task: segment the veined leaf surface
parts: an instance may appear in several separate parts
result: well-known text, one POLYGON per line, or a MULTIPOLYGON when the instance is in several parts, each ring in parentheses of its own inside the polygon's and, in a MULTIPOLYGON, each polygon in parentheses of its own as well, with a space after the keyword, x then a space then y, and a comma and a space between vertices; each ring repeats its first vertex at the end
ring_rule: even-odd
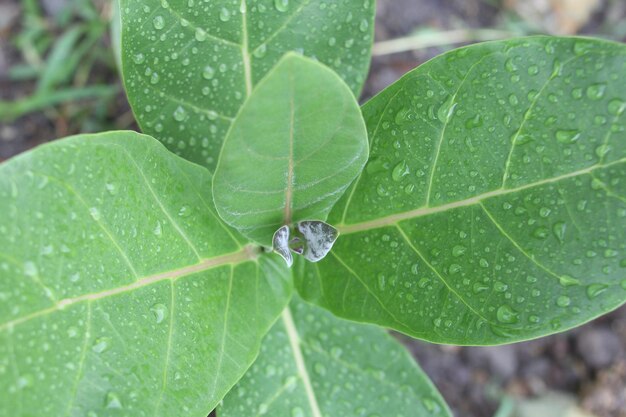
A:
POLYGON ((343 81, 328 68, 307 58, 289 53, 256 88, 237 116, 224 144, 213 182, 213 193, 217 209, 222 219, 248 237, 270 247, 273 234, 279 227, 303 220, 325 220, 332 208, 366 163, 368 155, 367 131, 359 107, 353 95, 343 81))
POLYGON ((33 415, 206 416, 243 374, 257 354, 261 340, 290 297, 290 279, 279 257, 259 257, 251 247, 245 247, 220 221, 209 198, 211 175, 203 168, 176 157, 154 139, 131 132, 114 132, 105 134, 75 137, 55 142, 18 157, 0 166, 0 353, 0 415, 27 416, 33 415))
POLYGON ((504 343, 543 336, 579 325, 621 305, 626 299, 626 92, 626 45, 588 39, 536 37, 477 45, 446 53, 414 70, 366 104, 363 109, 370 136, 371 157, 365 170, 329 216, 329 222, 339 228, 341 235, 329 257, 298 278, 299 289, 306 298, 327 307, 340 316, 384 325, 416 337, 436 342, 475 345, 504 343))
POLYGON ((143 131, 158 138, 172 151, 213 171, 224 138, 239 109, 254 87, 287 51, 298 51, 317 59, 335 70, 357 95, 363 85, 369 65, 374 23, 375 0, 340 0, 329 2, 306 0, 213 0, 209 2, 182 0, 145 0, 141 2, 121 0, 123 68, 126 90, 137 120, 143 131))
POLYGON ((297 297, 264 339, 259 357, 245 376, 225 398, 223 403, 217 410, 218 417, 233 417, 258 415, 308 417, 361 416, 426 417, 451 415, 443 399, 427 377, 404 348, 382 329, 367 325, 351 323, 337 318, 321 309, 305 303, 297 297))

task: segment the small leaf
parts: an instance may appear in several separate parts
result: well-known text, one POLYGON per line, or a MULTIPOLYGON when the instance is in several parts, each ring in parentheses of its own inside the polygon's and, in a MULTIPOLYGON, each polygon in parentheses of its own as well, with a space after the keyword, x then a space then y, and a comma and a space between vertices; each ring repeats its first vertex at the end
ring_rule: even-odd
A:
POLYGON ((213 171, 225 136, 239 110, 253 89, 288 51, 299 51, 333 68, 357 96, 365 80, 370 63, 376 1, 337 1, 325 3, 307 0, 274 1, 228 0, 195 1, 187 0, 121 0, 122 71, 128 98, 141 129, 157 138, 172 151, 213 171))
POLYGON ((344 318, 384 325, 421 339, 442 343, 481 345, 507 343, 543 336, 572 328, 624 304, 626 297, 626 128, 626 45, 591 39, 534 37, 481 44, 449 52, 413 70, 362 107, 372 145, 369 164, 330 215, 329 220, 343 235, 327 258, 295 278, 301 294, 344 318))
POLYGON ((213 182, 213 194, 218 211, 223 220, 251 239, 265 246, 270 246, 273 233, 284 224, 290 226, 301 220, 314 219, 325 220, 332 207, 362 169, 368 157, 367 135, 361 112, 355 99, 348 87, 333 71, 314 61, 295 54, 289 54, 260 82, 236 118, 224 144, 213 182))
POLYGON ((280 417, 394 416, 428 417, 436 416, 450 417, 451 413, 438 391, 400 343, 380 328, 341 320, 331 314, 295 298, 263 341, 260 355, 245 376, 226 397, 217 411, 218 417, 235 417, 264 415, 280 417))
POLYGON ((289 246, 290 242, 290 230, 288 226, 283 226, 274 233, 273 239, 273 250, 283 258, 286 262, 288 267, 291 267, 293 264, 293 257, 289 246))
POLYGON ((318 221, 302 221, 297 224, 298 231, 302 234, 305 244, 304 257, 311 262, 317 262, 324 258, 332 248, 339 235, 338 230, 324 222, 318 221))
POLYGON ((0 415, 22 417, 37 415, 60 416, 80 415, 155 416, 176 416, 197 417, 205 417, 247 369, 257 354, 262 338, 285 306, 291 294, 291 279, 286 268, 274 257, 259 257, 256 249, 241 244, 243 240, 222 224, 209 198, 211 175, 205 169, 176 157, 153 138, 131 132, 113 132, 104 134, 78 136, 44 145, 0 165, 0 415))

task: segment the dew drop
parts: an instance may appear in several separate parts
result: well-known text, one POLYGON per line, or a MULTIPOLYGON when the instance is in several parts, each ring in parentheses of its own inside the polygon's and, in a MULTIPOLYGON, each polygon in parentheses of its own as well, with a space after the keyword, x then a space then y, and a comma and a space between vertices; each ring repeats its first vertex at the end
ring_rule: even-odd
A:
POLYGON ((219 18, 222 22, 226 22, 230 20, 231 16, 231 14, 229 10, 225 8, 222 8, 220 11, 219 18))
POLYGON ((457 245, 453 247, 452 251, 452 255, 455 257, 460 257, 464 255, 466 253, 467 249, 467 248, 461 245, 457 245))
POLYGON ((288 10, 289 6, 289 0, 274 0, 274 5, 277 11, 278 10, 280 12, 285 12, 288 10))
POLYGON ((264 57, 266 55, 267 51, 267 44, 263 44, 261 45, 255 49, 253 53, 254 57, 259 58, 259 59, 264 57))
POLYGON ((607 87, 607 85, 605 84, 599 83, 601 84, 594 84, 589 86, 586 91, 587 97, 592 100, 599 100, 603 98, 607 87))
POLYGON ((143 53, 138 53, 133 56, 133 62, 135 62, 135 64, 141 64, 145 61, 145 57, 143 53))
POLYGON ((107 393, 105 400, 105 407, 108 409, 119 409, 123 408, 122 404, 119 397, 116 393, 111 391, 112 392, 107 393))
POLYGON ((167 307, 163 304, 158 303, 152 306, 150 309, 156 320, 156 323, 159 324, 163 321, 167 313, 167 307))
POLYGON ((565 235, 567 227, 567 223, 560 221, 554 224, 552 229, 555 236, 561 243, 563 243, 565 239, 565 235))
POLYGON ((556 138, 558 142, 566 144, 570 144, 574 143, 580 138, 581 134, 581 132, 577 130, 560 130, 556 132, 556 138))
POLYGON ((209 66, 205 66, 202 73, 202 77, 207 80, 213 79, 215 74, 215 70, 213 67, 209 66))
POLYGON ((613 115, 618 116, 622 115, 626 109, 626 102, 623 101, 619 99, 615 99, 610 101, 608 105, 608 109, 609 113, 613 115))
POLYGON ((206 40, 207 36, 206 32, 202 29, 200 28, 196 28, 194 36, 197 41, 202 42, 206 40))
POLYGON ((605 291, 608 287, 608 285, 604 284, 591 284, 587 287, 586 292, 587 296, 591 299, 595 298, 596 297, 605 291))
POLYGON ((164 28, 165 24, 164 18, 162 16, 158 15, 159 16, 154 17, 153 21, 153 25, 155 29, 160 30, 164 28))
POLYGON ((314 366, 314 370, 318 375, 323 376, 326 374, 326 368, 323 364, 318 362, 314 366))
POLYGON ((89 210, 91 216, 95 221, 99 221, 101 218, 101 214, 99 210, 95 207, 91 207, 89 210))
POLYGON ((105 351, 105 350, 109 348, 110 340, 108 337, 101 337, 97 339, 96 339, 92 347, 92 350, 97 353, 101 353, 105 351))
POLYGON ((496 313, 496 316, 499 321, 506 324, 512 324, 518 322, 518 313, 513 310, 509 305, 504 304, 499 307, 496 313))
POLYGON ((558 297, 556 301, 556 305, 563 308, 566 307, 567 307, 571 304, 571 300, 568 296, 562 295, 558 297))
POLYGON ((173 116, 175 120, 180 122, 186 119, 186 112, 183 107, 179 106, 178 106, 175 111, 174 110, 173 116))
POLYGON ((392 171, 392 179, 397 182, 401 181, 405 176, 409 175, 410 172, 407 164, 404 160, 402 161, 396 165, 392 171))
POLYGON ((359 30, 362 32, 367 32, 369 27, 369 22, 365 19, 364 19, 360 22, 359 26, 359 30))

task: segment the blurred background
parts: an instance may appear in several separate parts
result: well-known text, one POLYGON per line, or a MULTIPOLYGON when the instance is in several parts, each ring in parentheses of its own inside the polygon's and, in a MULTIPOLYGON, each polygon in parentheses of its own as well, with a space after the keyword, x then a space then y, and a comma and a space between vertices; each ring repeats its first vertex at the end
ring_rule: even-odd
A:
MULTIPOLYGON (((119 129, 137 129, 118 76, 109 33, 109 22, 112 12, 110 0, 0 0, 0 162, 39 144, 71 134, 119 129)), ((405 343, 434 382, 458 417, 626 417, 626 306, 571 332, 534 341, 499 347, 469 348, 433 345, 398 336, 405 343)), ((480 41, 536 34, 585 35, 626 42, 626 0, 379 0, 373 62, 362 100, 366 100, 419 64, 449 49, 480 41)))

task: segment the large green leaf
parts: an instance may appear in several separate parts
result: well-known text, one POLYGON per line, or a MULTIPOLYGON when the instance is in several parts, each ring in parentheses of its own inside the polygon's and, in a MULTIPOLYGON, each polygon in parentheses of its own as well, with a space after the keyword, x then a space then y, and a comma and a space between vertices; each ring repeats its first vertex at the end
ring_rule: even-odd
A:
POLYGON ((289 53, 256 88, 237 116, 227 137, 218 162, 213 183, 213 194, 218 212, 224 220, 250 238, 269 246, 275 231, 282 225, 308 219, 325 220, 332 207, 363 168, 368 158, 367 132, 358 104, 347 86, 333 71, 309 59, 289 53))
POLYGON ((351 323, 337 318, 322 310, 295 299, 264 340, 259 357, 245 376, 227 396, 217 413, 218 417, 232 417, 265 415, 280 417, 332 417, 339 416, 374 417, 378 416, 413 417, 451 416, 450 412, 437 390, 404 348, 383 330, 372 326, 351 323))
POLYGON ((626 299, 626 45, 585 39, 539 37, 482 44, 453 51, 420 66, 365 105, 363 110, 370 134, 371 158, 365 170, 330 215, 329 221, 343 233, 330 256, 298 278, 301 294, 341 316, 388 326, 413 336, 436 342, 463 344, 496 344, 538 337, 576 326, 621 305, 626 299))
POLYGON ((250 365, 257 354, 262 337, 280 313, 290 295, 290 279, 279 258, 259 257, 251 247, 246 247, 219 221, 209 198, 211 177, 206 170, 174 156, 153 138, 128 132, 116 132, 107 134, 75 137, 47 145, 0 165, 0 367, 0 416, 72 416, 206 416, 250 365))
POLYGON ((127 93, 137 119, 144 132, 154 135, 176 153, 213 170, 224 137, 239 109, 253 88, 286 52, 295 50, 317 59, 336 70, 356 94, 361 90, 369 64, 372 39, 375 0, 340 0, 329 2, 302 0, 213 0, 209 2, 197 0, 121 0, 122 26, 123 71, 127 93))

